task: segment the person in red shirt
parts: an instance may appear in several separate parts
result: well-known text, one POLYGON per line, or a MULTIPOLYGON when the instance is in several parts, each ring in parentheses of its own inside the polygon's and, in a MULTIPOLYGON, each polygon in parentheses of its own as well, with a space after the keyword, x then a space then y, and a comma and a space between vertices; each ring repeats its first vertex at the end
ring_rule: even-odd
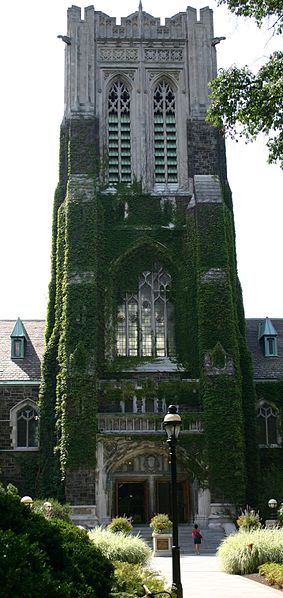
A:
POLYGON ((194 524, 194 526, 192 530, 192 535, 194 542, 196 555, 199 555, 200 553, 200 548, 201 544, 202 536, 199 529, 197 524, 194 524))

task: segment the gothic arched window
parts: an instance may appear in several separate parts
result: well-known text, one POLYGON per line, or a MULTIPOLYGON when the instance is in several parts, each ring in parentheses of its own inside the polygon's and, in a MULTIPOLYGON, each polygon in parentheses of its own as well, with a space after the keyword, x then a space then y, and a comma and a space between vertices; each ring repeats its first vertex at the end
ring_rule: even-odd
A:
POLYGON ((25 399, 11 408, 10 413, 11 439, 13 448, 17 450, 34 450, 39 448, 39 417, 36 403, 31 399, 25 399))
POLYGON ((27 405, 20 409, 17 413, 17 448, 25 448, 38 447, 38 415, 35 409, 31 405, 27 405))
POLYGON ((117 80, 111 86, 108 96, 108 177, 109 183, 114 183, 123 182, 127 183, 131 182, 131 152, 130 107, 130 93, 123 81, 117 80))
POLYGON ((278 445, 278 410, 271 405, 265 402, 261 402, 257 409, 257 416, 258 432, 259 444, 265 446, 278 445))
POLYGON ((174 91, 167 81, 163 80, 157 86, 154 93, 154 101, 153 105, 154 113, 154 149, 155 171, 155 186, 162 188, 166 187, 170 190, 176 190, 178 185, 177 154, 176 127, 176 100, 174 91))
POLYGON ((153 356, 160 357, 173 354, 174 346, 173 319, 173 306, 170 299, 171 276, 159 266, 150 271, 144 271, 139 279, 137 293, 134 294, 126 293, 124 301, 118 308, 117 321, 117 354, 120 356, 153 356))

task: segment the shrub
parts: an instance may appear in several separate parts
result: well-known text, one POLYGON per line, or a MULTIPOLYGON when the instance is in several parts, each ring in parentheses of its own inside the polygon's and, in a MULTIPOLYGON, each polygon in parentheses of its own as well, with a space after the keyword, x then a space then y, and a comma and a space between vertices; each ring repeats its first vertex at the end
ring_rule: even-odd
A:
POLYGON ((47 595, 54 596, 56 587, 52 575, 52 571, 46 560, 46 554, 39 548, 37 543, 31 543, 27 535, 19 535, 9 530, 4 532, 0 530, 0 568, 1 590, 1 598, 19 597, 24 598, 36 597, 40 598, 47 595))
POLYGON ((171 529, 173 524, 172 523, 167 514, 157 514, 152 518, 150 522, 150 526, 152 529, 154 533, 168 533, 171 529))
POLYGON ((127 535, 132 531, 133 527, 130 521, 130 520, 125 517, 117 517, 112 519, 110 523, 107 527, 111 532, 115 533, 119 533, 119 532, 123 533, 127 535))
POLYGON ((68 503, 62 504, 57 500, 53 498, 45 499, 38 499, 33 502, 32 508, 34 512, 40 513, 44 515, 47 519, 56 518, 61 519, 65 521, 70 521, 70 516, 71 507, 68 503), (47 505, 51 505, 50 507, 47 505))
POLYGON ((53 520, 49 524, 59 532, 65 557, 64 567, 63 569, 64 579, 71 580, 73 584, 73 588, 72 598, 79 596, 91 596, 99 598, 107 598, 110 592, 112 584, 113 566, 97 547, 90 540, 86 531, 79 529, 75 526, 60 520, 53 520))
POLYGON ((122 533, 114 533, 106 529, 98 527, 89 532, 89 536, 95 546, 99 547, 103 555, 113 561, 120 561, 137 564, 142 564, 147 562, 151 555, 151 551, 149 547, 142 539, 137 536, 128 536, 122 533))
POLYGON ((241 530, 248 531, 253 529, 257 529, 261 527, 259 513, 257 513, 249 507, 247 506, 245 510, 241 512, 237 519, 236 523, 240 529, 241 530))
POLYGON ((241 531, 224 539, 218 550, 218 554, 220 559, 222 569, 227 573, 238 574, 246 574, 258 572, 258 567, 263 564, 269 562, 282 562, 283 558, 283 530, 279 529, 258 529, 247 532, 241 531))
POLYGON ((271 585, 277 584, 280 588, 283 588, 283 564, 273 563, 265 563, 259 567, 259 571, 260 575, 264 576, 268 583, 271 585))
POLYGON ((139 565, 135 565, 127 563, 116 562, 115 565, 113 591, 115 597, 115 592, 120 593, 125 592, 131 596, 144 596, 143 585, 147 585, 152 592, 160 592, 164 590, 164 580, 157 572, 139 565))
POLYGON ((9 588, 9 583, 13 583, 15 587, 12 592, 8 589, 6 596, 2 590, 2 574, 1 579, 1 596, 19 598, 27 597, 32 598, 51 598, 55 597, 72 598, 107 598, 110 594, 112 582, 113 566, 93 544, 84 530, 80 530, 74 525, 58 519, 48 520, 20 503, 19 497, 5 492, 0 492, 0 528, 2 527, 0 546, 0 575, 4 569, 4 581, 9 588), (25 562, 34 584, 29 593, 25 594, 22 588, 22 584, 26 577, 25 562), (17 548, 17 543, 22 549, 22 557, 17 548), (17 584, 21 584, 19 592, 17 584), (15 565, 15 558, 19 560, 15 565))

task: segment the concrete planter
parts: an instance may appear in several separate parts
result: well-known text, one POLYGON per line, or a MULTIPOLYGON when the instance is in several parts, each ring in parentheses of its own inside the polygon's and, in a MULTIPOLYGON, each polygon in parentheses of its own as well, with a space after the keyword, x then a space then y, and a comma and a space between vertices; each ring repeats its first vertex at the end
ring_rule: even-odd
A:
POLYGON ((156 556, 167 556, 171 554, 172 548, 172 534, 170 533, 161 533, 153 532, 152 536, 153 538, 153 555, 156 556))

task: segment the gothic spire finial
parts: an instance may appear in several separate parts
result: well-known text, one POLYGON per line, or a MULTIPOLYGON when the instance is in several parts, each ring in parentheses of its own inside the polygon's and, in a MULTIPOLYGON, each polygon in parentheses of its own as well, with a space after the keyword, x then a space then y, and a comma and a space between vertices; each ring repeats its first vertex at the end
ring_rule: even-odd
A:
POLYGON ((141 0, 139 2, 139 7, 138 8, 139 12, 142 12, 143 10, 142 4, 141 0))

